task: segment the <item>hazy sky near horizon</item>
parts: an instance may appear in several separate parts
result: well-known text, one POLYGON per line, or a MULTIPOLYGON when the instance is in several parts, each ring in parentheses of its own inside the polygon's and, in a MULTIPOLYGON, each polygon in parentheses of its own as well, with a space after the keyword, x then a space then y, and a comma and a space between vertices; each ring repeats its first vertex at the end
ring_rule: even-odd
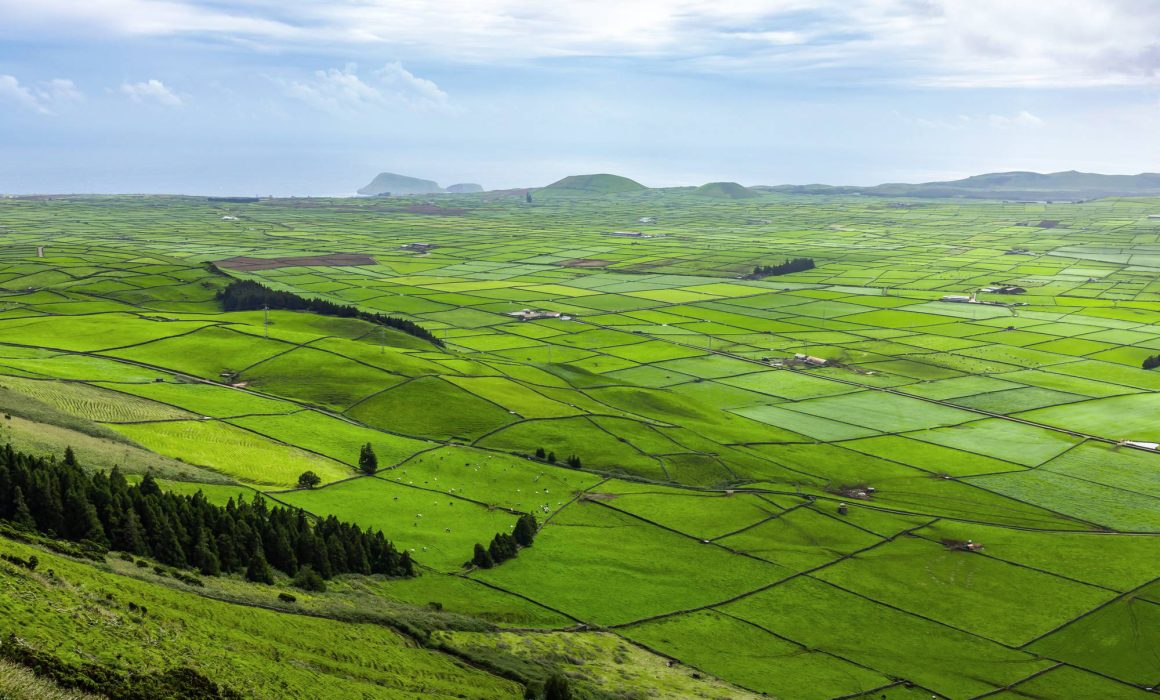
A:
POLYGON ((569 174, 614 171, 655 187, 731 179, 746 184, 812 183, 852 184, 949 179, 995 170, 1080 170, 1123 173, 1160 170, 1160 1, 1140 0, 598 0, 548 3, 529 0, 88 0, 0 0, 0 192, 158 192, 214 194, 349 195, 381 171, 496 188, 542 185, 569 174))

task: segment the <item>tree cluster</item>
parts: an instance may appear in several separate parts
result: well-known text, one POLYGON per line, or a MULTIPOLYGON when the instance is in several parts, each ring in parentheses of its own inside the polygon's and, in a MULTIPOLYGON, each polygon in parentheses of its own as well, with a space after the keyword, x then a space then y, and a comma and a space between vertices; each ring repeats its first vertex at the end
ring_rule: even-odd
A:
POLYGON ((467 565, 473 565, 479 568, 489 568, 515 557, 521 548, 532 546, 538 529, 538 522, 533 515, 525 514, 518 519, 512 533, 497 533, 489 545, 485 547, 478 542, 474 547, 473 557, 467 565))
POLYGON ((1142 363, 1142 368, 1148 370, 1153 369, 1160 366, 1160 355, 1153 355, 1145 358, 1142 363))
MULTIPOLYGON (((535 455, 535 459, 546 461, 552 464, 556 464, 558 459, 554 451, 548 451, 542 446, 537 448, 535 455)), ((582 466, 580 458, 576 455, 572 454, 565 459, 565 464, 571 468, 578 469, 582 466)))
POLYGON ((794 259, 788 259, 783 263, 775 265, 755 266, 752 274, 748 276, 748 279, 758 279, 770 276, 776 276, 813 269, 815 266, 814 260, 809 258, 796 258, 794 259))
POLYGON ((230 499, 225 506, 212 505, 200 491, 191 496, 163 492, 150 474, 139 483, 131 486, 117 468, 109 473, 83 471, 69 448, 61 461, 24 454, 7 445, 0 452, 0 518, 51 536, 148 557, 173 567, 191 567, 209 576, 243 571, 251 581, 273 582, 272 568, 294 577, 307 565, 322 578, 344 573, 414 576, 410 553, 398 552, 380 531, 366 531, 332 516, 314 523, 300 510, 271 506, 258 494, 252 502, 230 499))
POLYGON ((442 342, 429 331, 418 324, 407 319, 362 311, 355 306, 338 304, 324 299, 303 297, 291 292, 275 290, 250 280, 235 280, 217 294, 224 311, 251 311, 267 307, 271 309, 308 311, 322 315, 346 318, 354 318, 378 325, 393 328, 428 341, 437 346, 443 346, 442 342))

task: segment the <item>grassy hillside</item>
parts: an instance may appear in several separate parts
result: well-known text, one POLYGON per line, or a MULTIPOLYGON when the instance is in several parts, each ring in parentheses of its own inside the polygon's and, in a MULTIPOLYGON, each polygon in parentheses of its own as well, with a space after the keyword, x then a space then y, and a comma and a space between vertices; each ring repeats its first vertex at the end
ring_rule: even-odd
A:
POLYGON ((609 174, 594 174, 568 176, 537 191, 537 195, 558 196, 589 196, 635 192, 646 190, 645 186, 635 181, 625 177, 609 174))
POLYGON ((734 182, 711 182, 694 189, 693 193, 700 196, 710 197, 724 199, 738 199, 751 198, 757 196, 757 193, 734 182))

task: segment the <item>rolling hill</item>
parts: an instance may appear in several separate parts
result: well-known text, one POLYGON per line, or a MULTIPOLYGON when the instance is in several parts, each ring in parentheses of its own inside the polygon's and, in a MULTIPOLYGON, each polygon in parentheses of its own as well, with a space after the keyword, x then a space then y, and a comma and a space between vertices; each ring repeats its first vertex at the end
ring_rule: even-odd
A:
POLYGON ((711 182, 696 188, 692 193, 701 196, 725 199, 736 199, 751 198, 757 196, 755 192, 735 182, 711 182))
POLYGON ((1022 171, 1013 171, 978 175, 959 180, 916 184, 890 183, 870 187, 850 186, 833 186, 821 184, 799 185, 787 185, 755 188, 759 190, 795 194, 855 194, 892 197, 921 197, 940 198, 957 197, 991 199, 1077 200, 1114 196, 1160 196, 1160 173, 1143 173, 1136 175, 1109 175, 1069 171, 1046 174, 1022 171))
POLYGON ((588 175, 575 175, 566 177, 539 190, 539 194, 571 196, 594 196, 642 191, 648 188, 639 183, 626 177, 610 174, 592 174, 588 175))

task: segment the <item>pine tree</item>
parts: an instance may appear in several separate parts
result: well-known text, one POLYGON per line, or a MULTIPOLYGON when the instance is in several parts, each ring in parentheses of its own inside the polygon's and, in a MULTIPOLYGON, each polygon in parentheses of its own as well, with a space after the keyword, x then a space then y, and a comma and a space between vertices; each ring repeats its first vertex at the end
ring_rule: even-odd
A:
POLYGON ((203 530, 193 554, 193 563, 202 575, 211 576, 218 576, 221 571, 219 558, 210 541, 207 532, 203 530))
POLYGON ((547 454, 543 446, 541 446, 536 449, 535 456, 538 459, 542 460, 546 458, 547 454))
POLYGON ((520 546, 525 547, 531 546, 534 540, 537 530, 537 521, 533 515, 527 514, 520 517, 517 522, 513 531, 513 535, 516 541, 520 546))
POLYGON ((74 467, 78 465, 75 454, 70 446, 66 446, 63 458, 63 463, 67 466, 74 467))
POLYGON ((361 449, 358 463, 360 471, 366 474, 374 474, 378 468, 378 462, 377 457, 369 441, 361 449))
POLYGON ((322 577, 309 564, 300 569, 293 581, 294 586, 303 590, 314 592, 326 592, 326 584, 322 577))
POLYGON ((272 572, 265 558, 259 550, 250 560, 245 576, 247 580, 258 583, 273 584, 274 580, 272 572))
POLYGON ((140 483, 139 488, 141 493, 146 496, 160 496, 162 492, 151 472, 147 472, 147 473, 140 483))
POLYGON ((135 511, 129 508, 119 511, 115 517, 111 519, 108 533, 110 538, 111 547, 120 551, 141 555, 148 554, 141 528, 140 520, 135 511))
POLYGON ((554 464, 556 463, 557 459, 556 455, 553 451, 548 453, 547 458, 548 462, 554 464))
POLYGON ((571 700, 573 696, 567 678, 555 672, 545 683, 544 694, 545 700, 571 700))
POLYGON ((477 543, 474 548, 474 554, 472 559, 472 563, 479 568, 488 569, 492 568, 496 564, 486 548, 481 544, 477 543))
POLYGON ((36 527, 36 522, 32 515, 24 498, 23 492, 19 486, 14 486, 12 494, 12 501, 13 513, 12 520, 18 525, 31 529, 36 527))
POLYGON ((569 467, 576 469, 581 469, 581 460, 577 455, 573 454, 567 458, 566 463, 569 467))

